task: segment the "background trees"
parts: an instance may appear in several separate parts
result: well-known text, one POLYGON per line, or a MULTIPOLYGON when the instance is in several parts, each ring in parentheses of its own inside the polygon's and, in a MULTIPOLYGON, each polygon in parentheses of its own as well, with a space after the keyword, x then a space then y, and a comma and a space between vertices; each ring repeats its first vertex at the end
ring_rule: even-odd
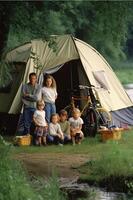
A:
POLYGON ((13 48, 18 45, 31 40, 31 39, 36 38, 44 37, 45 38, 52 34, 73 34, 74 36, 87 42, 93 46, 103 54, 111 58, 119 60, 121 59, 125 59, 128 55, 132 56, 131 46, 130 41, 131 43, 133 37, 132 24, 132 19, 133 17, 132 12, 133 2, 109 1, 85 1, 82 0, 78 1, 43 1, 28 2, 23 1, 19 2, 6 2, 6 6, 4 5, 1 9, 5 10, 8 17, 4 17, 4 21, 7 26, 9 30, 6 30, 8 36, 8 40, 4 43, 7 49, 13 48), (10 5, 10 13, 8 10, 10 5))

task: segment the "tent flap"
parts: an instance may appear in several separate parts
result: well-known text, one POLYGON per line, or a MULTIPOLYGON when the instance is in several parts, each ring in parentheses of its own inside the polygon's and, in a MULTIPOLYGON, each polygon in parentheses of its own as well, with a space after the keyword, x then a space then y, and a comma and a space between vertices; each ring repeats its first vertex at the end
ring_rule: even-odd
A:
POLYGON ((99 82, 105 87, 109 89, 107 90, 97 90, 102 106, 106 108, 107 110, 112 111, 117 110, 128 107, 132 106, 132 103, 130 99, 126 93, 123 87, 113 71, 109 65, 101 55, 89 45, 81 41, 76 39, 76 41, 75 41, 80 57, 82 64, 88 78, 88 79, 92 85, 97 86, 97 82, 99 79, 99 82), (105 72, 102 74, 97 72, 102 71, 105 72), (101 76, 105 75, 104 76, 104 77, 101 76))

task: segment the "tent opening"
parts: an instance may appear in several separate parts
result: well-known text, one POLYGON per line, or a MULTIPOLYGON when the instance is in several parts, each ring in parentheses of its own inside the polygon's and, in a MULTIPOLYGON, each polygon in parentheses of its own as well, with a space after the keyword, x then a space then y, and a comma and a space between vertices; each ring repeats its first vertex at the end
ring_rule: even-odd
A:
POLYGON ((67 105, 69 104, 71 100, 71 96, 74 95, 79 95, 80 91, 79 90, 79 79, 78 68, 80 64, 80 60, 73 60, 64 64, 63 67, 53 74, 52 74, 56 81, 57 85, 57 87, 58 97, 56 102, 57 112, 61 109, 62 109, 67 105))

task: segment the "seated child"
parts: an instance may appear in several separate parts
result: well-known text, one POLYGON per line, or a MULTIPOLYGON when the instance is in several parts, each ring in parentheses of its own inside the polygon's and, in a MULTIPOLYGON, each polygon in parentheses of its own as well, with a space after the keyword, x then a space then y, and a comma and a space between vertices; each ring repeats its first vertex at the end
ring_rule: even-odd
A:
POLYGON ((70 125, 70 129, 73 146, 74 145, 76 144, 74 143, 79 144, 80 144, 82 139, 83 139, 84 136, 82 130, 81 132, 83 121, 81 117, 80 117, 81 115, 80 110, 76 108, 75 108, 72 113, 72 116, 74 117, 69 118, 70 125))
POLYGON ((66 143, 70 141, 71 140, 70 131, 70 124, 67 120, 67 111, 62 109, 59 113, 59 120, 60 118, 59 122, 61 129, 64 135, 64 143, 66 143))
POLYGON ((45 103, 42 101, 38 101, 37 104, 37 108, 33 115, 33 121, 35 125, 35 132, 34 132, 36 139, 36 145, 41 146, 43 140, 43 144, 46 145, 46 138, 48 129, 47 124, 45 117, 45 110, 44 112, 45 103))
POLYGON ((54 142, 59 145, 62 145, 64 141, 64 136, 60 126, 58 122, 59 121, 59 117, 57 113, 53 113, 51 116, 51 121, 49 125, 49 133, 51 137, 52 137, 54 142))

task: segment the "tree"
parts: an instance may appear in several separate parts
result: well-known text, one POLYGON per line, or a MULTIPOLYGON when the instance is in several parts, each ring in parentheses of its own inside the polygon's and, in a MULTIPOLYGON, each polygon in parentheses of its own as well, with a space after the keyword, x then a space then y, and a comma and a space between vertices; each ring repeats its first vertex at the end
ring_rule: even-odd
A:
POLYGON ((0 2, 0 58, 2 54, 6 45, 7 45, 7 40, 10 27, 10 20, 11 16, 10 18, 12 12, 12 8, 10 2, 0 2))
MULTIPOLYGON (((7 46, 5 42, 4 42, 3 47, 5 44, 7 48, 13 48, 18 45, 31 40, 35 38, 48 38, 52 34, 72 34, 77 37, 91 44, 102 53, 116 59, 120 59, 126 55, 124 51, 126 43, 128 32, 128 27, 129 19, 132 14, 129 10, 133 2, 109 1, 86 1, 80 0, 78 1, 32 1, 34 2, 27 1, 15 2, 10 2, 11 5, 9 15, 12 15, 11 20, 8 19, 11 17, 6 17, 5 19, 8 29, 5 30, 3 35, 6 36, 6 38, 1 40, 6 42, 7 34, 8 36, 7 46)), ((6 10, 6 15, 9 8, 9 2, 6 1, 7 7, 2 7, 3 10, 6 10)), ((1 5, 5 5, 4 3, 1 5)))

